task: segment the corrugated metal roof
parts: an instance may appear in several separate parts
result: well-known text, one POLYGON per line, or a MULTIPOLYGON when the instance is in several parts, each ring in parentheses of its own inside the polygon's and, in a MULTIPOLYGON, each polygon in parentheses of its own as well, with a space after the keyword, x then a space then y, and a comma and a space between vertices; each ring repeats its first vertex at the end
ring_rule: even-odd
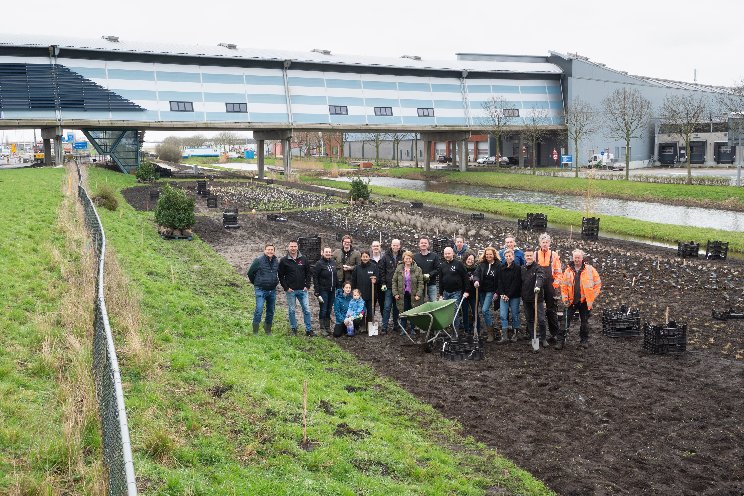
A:
MULTIPOLYGON (((104 38, 92 39, 84 39, 68 37, 36 35, 1 35, 0 46, 17 47, 47 47, 53 45, 59 46, 61 50, 59 56, 64 57, 64 48, 94 51, 104 53, 124 53, 153 55, 202 57, 231 60, 257 60, 280 61, 289 60, 295 62, 323 64, 338 64, 350 66, 451 71, 464 71, 483 73, 510 73, 544 75, 549 74, 553 75, 563 73, 559 67, 549 63, 487 61, 436 60, 363 56, 344 54, 327 54, 317 51, 300 52, 222 46, 188 45, 131 41, 121 38, 117 41, 110 41, 104 38)), ((227 45, 231 40, 225 40, 227 45)))

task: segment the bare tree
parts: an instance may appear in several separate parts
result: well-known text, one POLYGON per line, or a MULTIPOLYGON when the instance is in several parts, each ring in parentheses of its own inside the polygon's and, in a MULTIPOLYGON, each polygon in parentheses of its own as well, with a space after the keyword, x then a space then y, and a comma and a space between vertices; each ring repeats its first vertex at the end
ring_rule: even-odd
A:
POLYGON ((706 97, 697 95, 690 93, 684 94, 676 94, 668 95, 665 99, 662 106, 661 119, 665 123, 671 134, 677 135, 684 141, 686 153, 687 177, 687 183, 691 184, 692 180, 691 167, 690 144, 692 134, 696 132, 702 121, 711 113, 711 107, 709 101, 706 97))
POLYGON ((523 117, 524 123, 524 129, 523 133, 525 137, 530 144, 532 152, 532 160, 533 174, 536 174, 537 160, 536 148, 537 144, 543 140, 550 132, 546 127, 551 121, 547 109, 532 109, 527 116, 523 117))
POLYGON ((403 133, 395 131, 394 132, 386 133, 384 135, 384 139, 390 140, 392 142, 393 154, 393 160, 395 160, 396 166, 400 166, 400 143, 405 140, 412 139, 412 135, 409 133, 403 133))
POLYGON ((726 114, 744 111, 744 79, 736 84, 733 88, 724 88, 718 95, 717 102, 720 112, 726 114))
POLYGON ((204 146, 207 140, 206 136, 199 134, 194 135, 190 136, 181 139, 181 145, 190 148, 199 148, 204 146))
POLYGON ((228 151, 229 147, 236 144, 240 142, 241 138, 235 133, 230 131, 221 131, 212 139, 215 144, 223 149, 223 151, 228 151))
POLYGON ((496 156, 500 155, 501 140, 506 131, 507 126, 509 126, 515 117, 511 109, 506 109, 507 103, 503 97, 493 97, 492 95, 491 99, 483 103, 482 106, 487 115, 483 120, 483 125, 494 138, 496 143, 496 156))
POLYGON ((603 116, 608 134, 612 138, 624 140, 626 145, 625 179, 629 181, 630 145, 631 141, 639 131, 643 131, 647 129, 651 111, 651 102, 642 96, 637 89, 622 88, 616 90, 606 97, 602 102, 603 116))
MULTIPOLYGON (((309 155, 310 146, 317 138, 317 133, 305 132, 292 132, 292 146, 298 147, 300 156, 304 156, 309 155)), ((289 152, 291 153, 291 149, 289 152)))
POLYGON ((574 161, 575 173, 575 177, 579 178, 579 171, 580 143, 589 135, 594 133, 598 130, 599 126, 596 110, 593 106, 579 97, 575 97, 570 104, 566 107, 565 116, 565 120, 568 138, 573 141, 575 158, 574 161))
POLYGON ((382 142, 385 138, 384 133, 376 132, 372 133, 367 133, 362 136, 363 144, 367 142, 371 143, 375 149, 375 165, 379 167, 380 157, 380 147, 382 142))

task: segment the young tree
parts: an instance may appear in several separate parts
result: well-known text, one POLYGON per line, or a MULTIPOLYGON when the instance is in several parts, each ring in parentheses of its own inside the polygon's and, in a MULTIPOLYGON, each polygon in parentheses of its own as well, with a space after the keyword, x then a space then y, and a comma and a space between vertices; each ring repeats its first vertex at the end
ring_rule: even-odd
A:
POLYGON ((598 122, 596 110, 593 106, 579 97, 575 97, 570 104, 566 107, 565 116, 568 138, 573 142, 575 158, 574 157, 575 177, 579 178, 579 170, 580 144, 587 136, 596 132, 598 128, 598 122))
POLYGON ((626 144, 625 179, 629 181, 630 144, 633 137, 639 132, 647 129, 651 111, 651 104, 649 100, 643 97, 639 91, 635 89, 622 88, 614 91, 602 101, 603 116, 608 134, 612 138, 624 140, 626 144))
POLYGON ((363 143, 368 142, 374 146, 375 150, 375 166, 379 166, 380 158, 380 148, 381 144, 384 139, 384 133, 377 132, 373 133, 368 133, 363 135, 363 143))
POLYGON ((719 93, 717 100, 718 107, 721 113, 726 114, 737 112, 744 112, 744 79, 736 84, 733 88, 726 88, 726 90, 719 93))
POLYGON ((687 183, 691 184, 692 180, 691 167, 690 144, 692 134, 695 133, 701 122, 710 115, 711 109, 708 99, 703 96, 697 96, 691 93, 685 94, 676 94, 668 95, 665 99, 662 106, 661 119, 667 126, 672 134, 679 136, 684 142, 686 151, 687 183))
POLYGON ((501 148, 501 140, 506 131, 506 127, 510 125, 514 118, 513 112, 509 111, 513 109, 506 109, 507 103, 503 97, 493 97, 492 95, 491 99, 483 103, 482 106, 487 115, 483 120, 483 125, 494 138, 496 143, 496 156, 501 155, 500 146, 501 148))
POLYGON ((532 173, 536 174, 537 161, 536 146, 541 141, 551 132, 545 127, 551 123, 547 109, 533 109, 529 111, 528 115, 523 118, 524 122, 524 128, 523 135, 530 144, 532 152, 532 165, 533 169, 532 173))
POLYGON ((222 148, 223 151, 227 151, 230 146, 237 144, 242 140, 236 133, 229 131, 221 131, 213 138, 213 142, 217 145, 222 148))
POLYGON ((396 166, 400 166, 400 154, 399 150, 401 141, 412 139, 412 135, 409 133, 403 133, 395 131, 394 132, 386 133, 383 138, 392 141, 393 155, 393 160, 395 160, 396 166))

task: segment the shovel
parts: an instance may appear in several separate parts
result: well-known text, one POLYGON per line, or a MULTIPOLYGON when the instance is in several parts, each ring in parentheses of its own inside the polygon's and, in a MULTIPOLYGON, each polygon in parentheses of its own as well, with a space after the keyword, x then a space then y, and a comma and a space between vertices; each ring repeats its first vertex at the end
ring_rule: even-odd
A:
POLYGON ((534 308, 534 319, 533 332, 532 347, 534 352, 539 352, 540 341, 537 336, 538 318, 538 302, 539 298, 538 297, 539 293, 535 295, 534 308))
POLYGON ((376 283, 372 282, 372 288, 371 311, 368 315, 367 330, 369 336, 378 336, 378 323, 374 322, 375 304, 375 284, 376 283))
POLYGON ((479 319, 480 307, 479 298, 478 293, 479 295, 479 287, 475 287, 475 318, 474 337, 474 341, 477 345, 479 342, 479 329, 478 331, 479 319))

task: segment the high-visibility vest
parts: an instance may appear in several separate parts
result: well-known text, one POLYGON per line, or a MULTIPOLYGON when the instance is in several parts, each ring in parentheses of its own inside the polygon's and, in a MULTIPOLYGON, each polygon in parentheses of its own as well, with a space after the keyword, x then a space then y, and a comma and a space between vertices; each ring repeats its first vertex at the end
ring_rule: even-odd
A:
POLYGON ((551 267, 552 284, 555 290, 559 288, 562 275, 562 269, 559 255, 555 252, 551 250, 547 253, 543 252, 543 250, 537 250, 535 253, 535 259, 540 266, 545 267, 551 267))
MULTIPOLYGON (((580 275, 580 294, 581 302, 586 302, 587 308, 591 310, 593 303, 600 293, 601 289, 601 280, 597 271, 590 264, 584 264, 584 268, 580 275)), ((561 288, 561 293, 563 302, 569 305, 574 304, 574 287, 576 275, 575 270, 570 264, 563 273, 561 288)))

